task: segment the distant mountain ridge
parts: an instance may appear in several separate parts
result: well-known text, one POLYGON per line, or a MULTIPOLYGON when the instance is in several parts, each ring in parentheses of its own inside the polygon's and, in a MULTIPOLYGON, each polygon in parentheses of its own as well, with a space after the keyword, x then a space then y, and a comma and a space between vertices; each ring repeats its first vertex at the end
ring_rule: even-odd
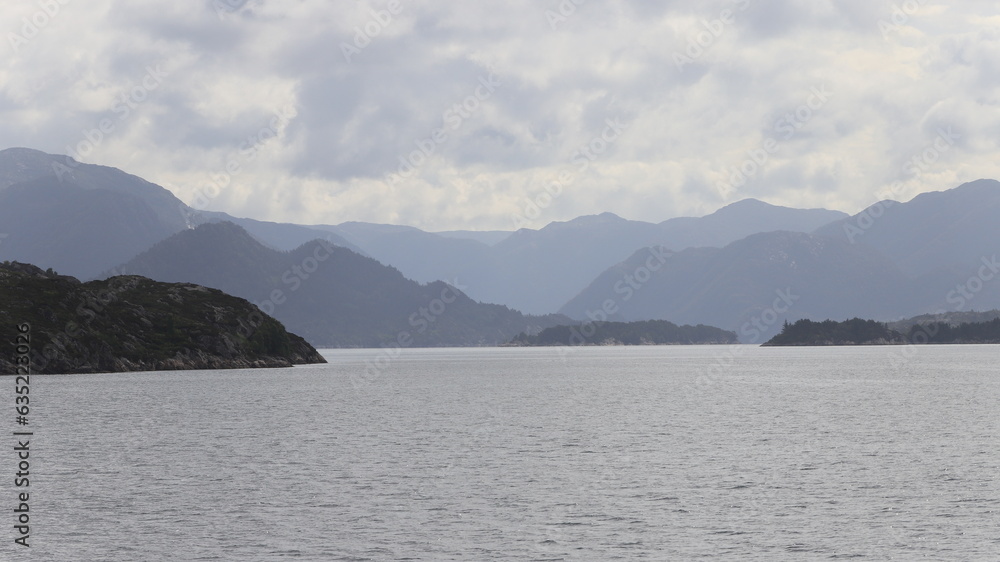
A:
POLYGON ((106 191, 137 198, 145 203, 161 223, 174 230, 186 227, 188 223, 180 209, 186 206, 169 191, 144 179, 112 167, 80 163, 70 157, 47 154, 36 150, 24 148, 13 148, 0 151, 0 194, 18 184, 46 178, 87 191, 106 191))
POLYGON ((822 226, 847 217, 846 213, 824 209, 796 209, 772 205, 753 198, 741 200, 726 206, 713 213, 700 218, 679 217, 664 221, 659 224, 666 232, 666 236, 673 244, 663 243, 675 251, 691 247, 724 247, 730 243, 754 234, 772 231, 811 232, 822 226))
POLYGON ((561 313, 582 320, 609 298, 620 300, 616 320, 664 319, 684 323, 701 322, 737 331, 744 343, 759 343, 777 332, 779 321, 806 318, 828 318, 841 321, 855 316, 885 321, 927 313, 955 314, 973 308, 1000 308, 1000 221, 995 220, 1000 207, 1000 182, 980 179, 946 191, 923 194, 908 202, 882 202, 854 216, 821 227, 811 234, 780 232, 755 234, 721 248, 693 248, 675 253, 662 269, 647 273, 650 279, 639 288, 623 286, 623 279, 643 267, 649 252, 645 249, 599 275, 594 282, 560 309, 561 313), (798 297, 792 303, 775 297, 785 290, 798 297))
POLYGON ((237 225, 227 222, 204 224, 169 237, 116 270, 168 282, 190 282, 217 288, 252 301, 313 344, 326 347, 447 346, 499 345, 522 331, 534 332, 570 319, 557 315, 529 317, 503 306, 478 303, 467 297, 460 288, 438 281, 423 285, 403 277, 400 271, 323 240, 315 240, 287 253, 265 247, 237 225))
POLYGON ((643 246, 662 243, 675 250, 693 246, 721 246, 750 234, 768 230, 808 231, 847 215, 836 211, 787 209, 752 200, 739 201, 703 218, 673 218, 657 224, 623 219, 609 212, 562 222, 554 222, 539 230, 425 232, 412 227, 351 222, 334 225, 299 225, 233 217, 225 213, 192 209, 160 186, 114 168, 76 162, 71 158, 24 148, 0 150, 0 224, 5 225, 6 238, 0 242, 0 259, 19 260, 54 268, 88 280, 128 260, 172 234, 209 222, 232 222, 244 228, 259 241, 275 250, 290 251, 319 237, 397 268, 407 277, 423 283, 444 279, 460 279, 475 300, 506 305, 532 314, 553 313, 599 273, 643 246))
MULTIPOLYGON (((0 151, 0 232, 0 260, 14 260, 49 267, 83 279, 91 279, 138 254, 171 235, 206 222, 229 220, 239 222, 277 246, 297 244, 317 237, 316 231, 296 225, 281 225, 248 219, 235 219, 225 214, 200 211, 190 208, 168 190, 138 177, 110 167, 80 163, 70 158, 24 148, 12 148, 0 151)), ((332 243, 350 246, 347 241, 331 234, 332 243)))
POLYGON ((565 222, 554 222, 538 230, 520 229, 490 245, 471 239, 444 238, 409 227, 355 223, 319 227, 339 234, 382 262, 397 267, 405 276, 421 282, 458 278, 468 285, 468 294, 477 300, 504 304, 529 313, 545 313, 555 311, 602 271, 645 246, 662 245, 676 251, 691 247, 707 246, 718 247, 755 233, 776 230, 807 232, 847 216, 842 212, 819 209, 803 210, 780 207, 754 200, 743 200, 702 218, 676 218, 657 223, 627 220, 611 213, 584 216, 565 222))
POLYGON ((807 234, 780 231, 753 235, 721 248, 692 248, 676 253, 667 252, 663 265, 652 271, 649 267, 650 250, 640 250, 628 259, 603 273, 586 289, 559 310, 568 316, 582 320, 604 307, 604 301, 615 302, 616 320, 643 320, 666 319, 676 323, 694 324, 702 323, 736 331, 744 343, 762 343, 779 328, 778 319, 787 317, 836 317, 862 314, 897 316, 905 307, 898 294, 898 287, 907 280, 900 270, 881 254, 873 249, 837 239, 828 239, 807 234))
POLYGON ((1000 234, 1000 181, 981 179, 944 191, 921 193, 908 202, 882 201, 871 206, 857 214, 823 226, 815 231, 818 236, 839 237, 853 243, 862 243, 875 248, 889 256, 908 274, 916 276, 941 271, 958 269, 963 270, 970 264, 997 253, 1000 234))
MULTIPOLYGON (((455 340, 466 346, 496 341, 523 322, 542 328, 553 316, 527 318, 516 312, 561 313, 580 321, 610 299, 616 307, 612 320, 662 320, 690 324, 709 324, 738 332, 743 342, 758 342, 774 333, 781 319, 866 317, 884 321, 928 313, 949 313, 1000 307, 1000 220, 1000 181, 979 179, 948 190, 922 194, 907 202, 882 201, 851 217, 837 211, 783 208, 748 198, 700 218, 682 217, 655 223, 628 220, 608 212, 511 232, 426 232, 412 227, 353 222, 336 225, 300 225, 233 218, 226 214, 192 209, 161 187, 113 168, 75 163, 66 158, 28 149, 0 150, 0 258, 35 263, 83 278, 117 274, 116 265, 144 266, 167 277, 199 267, 201 279, 265 302, 264 288, 287 288, 282 275, 293 264, 284 253, 305 261, 316 240, 353 251, 334 287, 357 287, 356 293, 338 293, 343 318, 363 318, 362 307, 373 307, 363 343, 351 343, 346 327, 333 328, 330 318, 313 327, 320 338, 334 333, 333 345, 380 345, 392 339, 385 302, 351 275, 368 275, 402 295, 396 305, 414 306, 445 278, 462 292, 463 323, 432 324, 417 346, 455 340), (152 246, 205 224, 226 222, 241 225, 243 242, 214 247, 179 244, 164 256, 172 267, 139 260, 152 246), (661 269, 643 271, 651 251, 671 253, 661 269), (502 305, 487 314, 484 302, 502 305), (637 272, 649 277, 636 282, 637 272)), ((304 318, 317 312, 304 307, 295 313, 304 318)), ((316 302, 328 307, 327 296, 316 295, 316 302)))

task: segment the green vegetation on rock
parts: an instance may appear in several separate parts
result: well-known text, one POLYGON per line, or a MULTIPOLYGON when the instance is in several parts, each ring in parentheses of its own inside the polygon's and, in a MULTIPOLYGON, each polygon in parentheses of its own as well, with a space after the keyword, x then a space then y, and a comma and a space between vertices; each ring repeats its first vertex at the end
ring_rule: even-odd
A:
POLYGON ((1000 318, 996 318, 986 322, 963 322, 956 325, 945 322, 934 322, 926 324, 912 325, 907 333, 907 340, 914 343, 949 344, 957 343, 964 344, 993 344, 1000 343, 1000 318))
POLYGON ((840 322, 829 320, 817 322, 806 319, 799 320, 791 324, 785 322, 781 332, 762 345, 769 346, 778 346, 801 345, 808 346, 831 345, 871 345, 901 343, 907 343, 902 335, 888 328, 884 323, 856 318, 840 322))
POLYGON ((965 322, 954 324, 945 321, 924 323, 902 321, 902 325, 910 327, 903 333, 891 328, 888 324, 875 321, 855 318, 841 322, 829 320, 815 322, 807 319, 799 320, 791 324, 785 323, 781 332, 763 345, 768 346, 870 345, 901 344, 1000 344, 1000 317, 984 322, 965 322))
POLYGON ((678 344, 721 344, 736 343, 737 339, 736 333, 705 325, 689 326, 680 326, 664 320, 629 322, 605 322, 587 323, 577 326, 562 325, 546 328, 536 335, 519 334, 508 345, 521 346, 600 345, 655 345, 678 344))
MULTIPOLYGON (((32 373, 71 373, 185 369, 206 369, 291 366, 297 364, 326 362, 314 348, 246 300, 228 295, 218 290, 187 283, 162 283, 138 276, 120 276, 101 281, 81 283, 75 278, 44 271, 32 265, 6 262, 0 265, 0 291, 5 297, 0 303, 0 338, 12 347, 16 336, 16 326, 27 322, 31 327, 32 373)), ((12 353, 4 353, 0 358, 2 373, 13 373, 12 353)))

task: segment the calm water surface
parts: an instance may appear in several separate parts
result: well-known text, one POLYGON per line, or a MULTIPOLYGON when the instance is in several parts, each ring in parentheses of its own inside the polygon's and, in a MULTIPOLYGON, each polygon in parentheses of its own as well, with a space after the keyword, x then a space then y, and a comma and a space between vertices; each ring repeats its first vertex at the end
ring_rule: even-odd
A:
MULTIPOLYGON (((1000 560, 1000 346, 924 347, 904 356, 901 348, 634 347, 630 348, 408 350, 375 368, 364 366, 379 357, 377 350, 325 350, 331 364, 279 370, 216 371, 32 377, 31 549, 12 548, 11 516, 7 517, 0 559, 73 561, 203 560, 1000 560)), ((13 506, 12 477, 0 478, 0 507, 9 514, 13 506)), ((13 405, 13 377, 2 377, 4 404, 13 405)), ((14 457, 0 456, 0 469, 13 474, 14 457)))

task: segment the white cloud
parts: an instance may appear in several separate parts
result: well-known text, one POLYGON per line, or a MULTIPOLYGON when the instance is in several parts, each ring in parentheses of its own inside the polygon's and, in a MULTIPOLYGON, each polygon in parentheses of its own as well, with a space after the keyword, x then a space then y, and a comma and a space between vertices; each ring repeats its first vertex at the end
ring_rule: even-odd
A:
POLYGON ((0 146, 29 146, 60 154, 86 140, 86 133, 108 117, 117 126, 81 160, 120 167, 166 186, 190 203, 235 159, 241 170, 203 206, 244 216, 309 223, 355 220, 404 223, 429 228, 504 228, 562 172, 572 172, 574 181, 529 222, 533 226, 607 210, 645 221, 709 212, 726 202, 716 186, 777 131, 781 119, 808 102, 811 88, 824 86, 834 93, 768 159, 730 198, 750 196, 781 204, 855 211, 875 201, 881 189, 901 180, 900 199, 982 177, 998 177, 1000 35, 991 2, 924 2, 918 9, 895 13, 891 2, 818 3, 811 0, 744 0, 584 3, 553 28, 545 11, 558 12, 560 2, 439 3, 429 6, 404 0, 387 21, 388 1, 328 3, 323 1, 121 2, 70 2, 14 50, 10 40, 39 9, 37 5, 11 2, 0 8, 8 52, 0 66, 0 146), (572 162, 575 152, 599 135, 610 117, 628 122, 628 129, 581 172, 572 162), (169 75, 121 120, 115 105, 158 64, 169 75), (409 177, 387 186, 387 176, 443 126, 447 134, 409 177), (962 137, 915 175, 904 168, 949 126, 962 137), (294 113, 247 158, 240 153, 283 107, 294 113), (501 83, 456 121, 455 106, 471 98, 491 71, 501 83), (342 44, 355 45, 358 29, 366 32, 348 64, 342 44), (687 54, 694 40, 692 62, 677 68, 675 53, 687 54), (727 8, 733 17, 718 24, 727 8))

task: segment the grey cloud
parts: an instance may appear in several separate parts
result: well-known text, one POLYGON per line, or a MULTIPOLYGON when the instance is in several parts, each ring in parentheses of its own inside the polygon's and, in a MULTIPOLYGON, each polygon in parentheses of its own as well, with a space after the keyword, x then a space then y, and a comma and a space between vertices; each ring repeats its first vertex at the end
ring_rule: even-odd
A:
MULTIPOLYGON (((224 0, 221 19, 212 0, 192 5, 151 2, 130 7, 95 1, 93 8, 68 13, 0 67, 0 116, 13 125, 0 132, 0 146, 31 146, 60 153, 108 114, 111 97, 142 77, 146 65, 167 64, 172 75, 87 161, 111 165, 142 164, 149 179, 189 188, 217 169, 285 103, 297 111, 281 138, 269 142, 270 153, 216 202, 243 206, 226 210, 265 218, 388 221, 391 216, 456 228, 508 228, 510 213, 568 165, 572 152, 601 132, 610 117, 629 123, 629 129, 538 219, 543 222, 608 211, 659 222, 676 210, 718 207, 717 179, 774 132, 775 123, 807 101, 810 87, 828 81, 837 95, 789 139, 783 139, 781 151, 737 192, 781 204, 789 192, 817 207, 833 198, 861 208, 882 183, 896 180, 908 158, 934 140, 937 129, 951 125, 962 130, 963 138, 929 175, 909 179, 914 190, 942 189, 930 177, 948 177, 951 168, 980 177, 1000 176, 1000 166, 989 155, 997 139, 996 92, 1000 66, 1000 37, 985 19, 993 3, 930 4, 911 17, 902 31, 883 38, 878 23, 891 14, 891 5, 861 1, 751 0, 732 25, 680 70, 672 55, 683 51, 699 25, 744 0, 585 2, 553 30, 545 10, 558 10, 560 1, 426 4, 405 1, 403 11, 348 63, 340 50, 386 1, 344 3, 224 0), (443 122, 443 113, 469 96, 492 69, 503 84, 434 149, 434 158, 404 182, 405 201, 378 201, 386 176, 443 122), (272 198, 274 183, 293 186, 272 198)), ((0 21, 18 21, 21 13, 4 6, 0 21)))

